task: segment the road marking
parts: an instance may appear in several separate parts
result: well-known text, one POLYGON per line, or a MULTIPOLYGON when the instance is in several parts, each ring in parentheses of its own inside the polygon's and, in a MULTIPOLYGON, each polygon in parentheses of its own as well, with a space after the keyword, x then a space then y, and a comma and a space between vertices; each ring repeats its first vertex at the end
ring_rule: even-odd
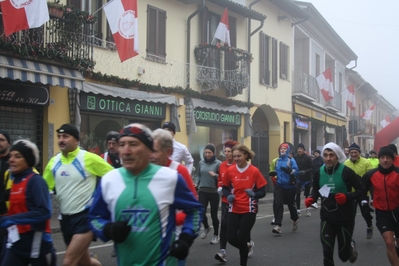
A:
MULTIPOLYGON (((94 246, 89 247, 89 250, 94 249, 102 248, 111 246, 115 245, 112 243, 108 243, 110 244, 106 244, 94 246)), ((59 251, 61 252, 57 252, 56 255, 61 255, 66 253, 66 251, 59 251)))

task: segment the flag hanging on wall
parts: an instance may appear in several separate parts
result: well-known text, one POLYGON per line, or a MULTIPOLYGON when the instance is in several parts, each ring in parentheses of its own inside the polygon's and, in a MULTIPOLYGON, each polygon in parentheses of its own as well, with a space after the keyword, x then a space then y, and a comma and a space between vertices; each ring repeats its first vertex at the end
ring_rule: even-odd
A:
POLYGON ((138 17, 137 0, 114 0, 104 5, 104 10, 106 15, 121 62, 138 55, 139 49, 138 26, 138 17))
POLYGON ((366 120, 370 120, 371 118, 371 116, 374 110, 375 106, 374 104, 373 106, 371 106, 369 110, 367 110, 363 115, 362 113, 361 117, 366 120))
POLYGON ((40 27, 49 20, 49 15, 48 8, 46 0, 31 0, 29 1, 7 0, 1 2, 1 7, 3 19, 4 29, 6 36, 8 36, 16 32, 23 30, 40 27))
POLYGON ((347 87, 346 101, 347 105, 351 111, 355 110, 356 106, 355 92, 355 88, 353 84, 352 84, 347 87))
POLYGON ((388 125, 390 124, 390 116, 386 116, 381 122, 380 120, 380 125, 384 128, 388 125))
POLYGON ((230 46, 230 36, 229 25, 228 14, 228 10, 229 9, 225 8, 220 23, 219 23, 215 33, 214 38, 216 38, 223 42, 229 46, 230 46))
POLYGON ((331 71, 331 69, 329 68, 316 78, 317 82, 322 94, 325 101, 326 103, 334 98, 334 89, 332 76, 331 71))

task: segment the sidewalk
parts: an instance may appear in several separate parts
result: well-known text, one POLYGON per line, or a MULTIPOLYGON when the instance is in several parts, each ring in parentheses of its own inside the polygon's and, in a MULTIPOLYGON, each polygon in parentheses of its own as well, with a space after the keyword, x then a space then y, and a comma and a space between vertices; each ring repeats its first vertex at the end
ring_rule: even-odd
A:
MULTIPOLYGON (((51 229, 51 233, 55 234, 61 232, 60 228, 60 224, 58 218, 59 209, 54 196, 52 196, 51 199, 52 199, 53 213, 50 224, 51 229)), ((259 204, 273 203, 273 193, 271 192, 267 192, 265 197, 259 200, 259 204)))

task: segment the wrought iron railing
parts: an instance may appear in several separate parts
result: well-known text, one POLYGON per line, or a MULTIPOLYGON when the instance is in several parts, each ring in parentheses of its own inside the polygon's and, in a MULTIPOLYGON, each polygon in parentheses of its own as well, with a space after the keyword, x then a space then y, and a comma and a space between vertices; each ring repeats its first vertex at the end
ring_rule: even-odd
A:
POLYGON ((318 102, 319 101, 320 93, 319 87, 318 87, 316 79, 312 76, 301 71, 295 71, 294 80, 294 84, 293 93, 301 93, 311 98, 316 102, 318 102))
POLYGON ((226 89, 229 93, 229 96, 234 96, 242 92, 243 89, 249 86, 250 79, 249 72, 249 65, 252 60, 252 55, 243 50, 235 48, 215 45, 200 45, 195 48, 195 55, 197 62, 197 75, 196 80, 201 86, 202 92, 207 92, 217 90, 222 87, 226 89))
POLYGON ((93 49, 95 40, 95 36, 92 23, 83 23, 78 25, 72 21, 62 18, 53 17, 41 27, 17 32, 9 36, 5 36, 2 18, 0 14, 0 50, 6 53, 11 53, 21 57, 25 57, 37 60, 54 60, 62 64, 75 68, 86 70, 93 69, 94 65, 93 54, 93 49))

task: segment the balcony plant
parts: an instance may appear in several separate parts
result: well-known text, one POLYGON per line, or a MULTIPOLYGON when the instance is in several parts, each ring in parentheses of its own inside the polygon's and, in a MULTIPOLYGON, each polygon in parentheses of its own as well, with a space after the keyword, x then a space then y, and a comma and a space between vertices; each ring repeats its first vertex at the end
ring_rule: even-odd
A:
POLYGON ((49 11, 49 15, 54 17, 61 18, 63 17, 64 9, 64 5, 60 4, 58 3, 60 2, 47 2, 48 7, 49 11))

